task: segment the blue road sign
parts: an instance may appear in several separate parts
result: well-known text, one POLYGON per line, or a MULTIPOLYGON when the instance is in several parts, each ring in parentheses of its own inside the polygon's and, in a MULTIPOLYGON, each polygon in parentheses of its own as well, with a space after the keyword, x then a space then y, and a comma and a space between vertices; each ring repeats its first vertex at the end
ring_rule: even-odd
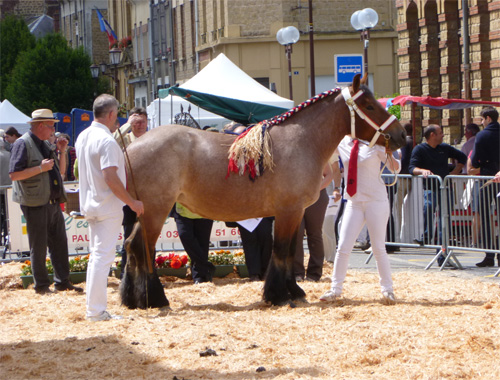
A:
POLYGON ((348 55, 346 54, 334 55, 335 61, 335 75, 337 83, 352 83, 353 78, 357 74, 363 75, 364 62, 363 61, 363 55, 358 54, 348 55))

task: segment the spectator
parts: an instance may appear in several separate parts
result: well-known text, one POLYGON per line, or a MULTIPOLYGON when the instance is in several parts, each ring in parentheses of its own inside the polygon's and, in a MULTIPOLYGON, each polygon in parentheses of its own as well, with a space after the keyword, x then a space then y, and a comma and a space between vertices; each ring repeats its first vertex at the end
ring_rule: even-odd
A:
MULTIPOLYGON (((22 211, 26 221, 30 250, 30 254, 36 293, 41 294, 51 293, 49 279, 46 266, 47 247, 49 251, 54 272, 55 287, 56 291, 71 290, 82 292, 82 288, 73 286, 69 280, 69 268, 67 239, 64 218, 59 204, 67 200, 59 167, 65 165, 62 159, 59 163, 47 140, 54 132, 55 119, 51 110, 47 109, 40 109, 32 112, 31 130, 15 141, 12 147, 9 172, 13 183, 13 200, 21 205, 22 211)), ((58 144, 58 148, 64 153, 66 149, 66 142, 62 139, 58 144)))
MULTIPOLYGON (((65 133, 56 133, 57 139, 65 139, 68 143, 66 151, 66 158, 67 168, 65 174, 62 178, 66 181, 75 181, 74 168, 76 157, 76 149, 69 145, 70 140, 70 136, 65 133)), ((60 151, 57 151, 58 155, 62 155, 60 151)))
POLYGON ((80 204, 80 209, 88 222, 90 241, 90 259, 87 271, 87 288, 86 315, 87 319, 93 322, 119 318, 110 314, 106 311, 107 303, 107 279, 111 265, 115 257, 115 251, 123 215, 122 207, 125 202, 138 216, 144 212, 143 202, 132 198, 125 188, 126 179, 123 152, 111 134, 116 130, 116 122, 119 103, 112 95, 102 94, 96 98, 93 105, 94 119, 91 125, 80 134, 76 143, 80 188, 79 196, 80 204))
MULTIPOLYGON (((480 169, 479 175, 491 176, 495 176, 500 169, 500 126, 498 122, 499 112, 493 107, 485 107, 481 112, 482 123, 484 127, 483 131, 479 132, 476 137, 474 147, 470 159, 472 168, 480 169)), ((498 185, 495 184, 493 190, 488 186, 480 190, 479 195, 479 206, 481 218, 481 226, 482 244, 485 249, 499 249, 495 243, 496 238, 491 234, 491 204, 495 201, 498 210, 498 198, 494 196, 498 193, 498 185)), ((485 258, 475 265, 479 267, 487 267, 494 266, 495 253, 486 251, 485 258)), ((500 253, 497 257, 500 267, 500 253)))
MULTIPOLYGON (((425 178, 424 183, 424 232, 423 236, 419 238, 415 238, 415 242, 422 244, 432 244, 432 237, 433 215, 438 205, 441 213, 441 206, 440 187, 437 180, 427 180, 428 175, 439 175, 442 179, 449 174, 454 175, 459 174, 466 163, 467 158, 464 153, 443 142, 444 134, 441 127, 437 125, 430 125, 424 129, 424 136, 427 141, 418 145, 413 149, 410 161, 409 170, 410 174, 415 175, 421 175, 425 178), (448 162, 450 158, 458 161, 458 163, 452 171, 449 171, 448 162)), ((442 244, 442 236, 441 219, 438 215, 438 240, 437 244, 442 244)), ((441 254, 437 260, 440 265, 444 262, 444 258, 441 254)))
POLYGON ((1 137, 0 145, 0 245, 6 245, 8 232, 7 225, 6 204, 7 206, 6 190, 1 188, 1 187, 6 186, 10 186, 12 182, 10 178, 9 173, 10 152, 8 151, 3 143, 4 131, 0 129, 0 139, 1 137))
MULTIPOLYGON (((147 113, 145 109, 141 107, 135 107, 130 111, 127 123, 120 127, 113 133, 113 136, 121 148, 127 147, 134 141, 143 135, 147 132, 147 113)), ((123 208, 123 219, 122 223, 124 232, 123 239, 123 243, 121 251, 121 277, 125 272, 125 267, 127 260, 127 256, 125 246, 125 242, 132 232, 134 225, 137 220, 137 216, 127 204, 123 208)))
POLYGON ((198 215, 193 213, 181 204, 177 202, 170 215, 174 217, 181 242, 191 261, 191 271, 193 280, 195 284, 207 282, 211 282, 215 271, 215 267, 212 263, 208 261, 208 254, 213 220, 203 218, 198 215))
POLYGON ((21 137, 21 135, 17 130, 17 129, 11 126, 5 131, 5 138, 4 136, 5 141, 9 144, 7 148, 8 151, 11 151, 12 147, 12 146, 17 139, 21 137))
MULTIPOLYGON (((245 261, 248 269, 250 281, 261 281, 264 277, 272 254, 273 238, 272 234, 274 217, 267 217, 262 219, 254 230, 250 231, 240 224, 229 222, 225 224, 233 228, 237 226, 240 232, 245 257, 245 261)), ((244 132, 247 128, 243 125, 238 123, 233 122, 226 125, 223 130, 224 133, 234 134, 238 135, 244 132)))
POLYGON ((323 264, 325 256, 322 232, 322 228, 325 217, 325 213, 329 202, 329 198, 326 188, 333 178, 333 172, 332 167, 328 161, 323 169, 319 195, 317 201, 305 209, 303 218, 297 232, 296 249, 294 259, 294 276, 298 282, 305 280, 316 282, 321 280, 323 264), (304 253, 303 244, 304 232, 306 232, 309 252, 309 259, 306 271, 304 265, 304 253))

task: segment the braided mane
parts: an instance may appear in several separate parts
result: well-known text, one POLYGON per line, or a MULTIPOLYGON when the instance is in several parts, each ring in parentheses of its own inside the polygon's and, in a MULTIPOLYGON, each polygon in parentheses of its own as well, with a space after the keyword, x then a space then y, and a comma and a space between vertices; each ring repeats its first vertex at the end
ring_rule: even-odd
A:
POLYGON ((275 125, 281 124, 295 114, 320 100, 332 95, 338 95, 342 89, 336 88, 318 94, 287 111, 270 119, 265 120, 252 126, 236 138, 229 150, 228 155, 229 161, 226 179, 228 178, 231 172, 238 173, 242 176, 248 169, 250 178, 253 181, 257 177, 263 174, 265 169, 272 169, 274 165, 271 149, 271 141, 269 133, 269 128, 275 125))

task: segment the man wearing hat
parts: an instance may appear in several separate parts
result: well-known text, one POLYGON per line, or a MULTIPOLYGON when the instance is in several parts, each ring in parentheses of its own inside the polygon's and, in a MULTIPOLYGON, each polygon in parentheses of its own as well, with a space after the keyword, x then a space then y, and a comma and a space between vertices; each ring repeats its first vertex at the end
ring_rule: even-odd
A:
MULTIPOLYGON (((55 129, 54 124, 59 121, 55 119, 51 110, 47 109, 34 110, 30 121, 31 129, 21 137, 15 141, 12 147, 9 171, 13 184, 13 201, 20 203, 26 221, 30 250, 30 255, 36 293, 41 294, 52 293, 49 287, 50 283, 46 266, 46 254, 49 247, 54 274, 55 291, 73 290, 81 293, 83 289, 72 285, 69 280, 69 272, 68 249, 64 218, 59 204, 67 200, 59 168, 59 164, 47 141, 55 129)), ((65 152, 68 142, 62 138, 58 143, 58 148, 61 152, 65 152)))

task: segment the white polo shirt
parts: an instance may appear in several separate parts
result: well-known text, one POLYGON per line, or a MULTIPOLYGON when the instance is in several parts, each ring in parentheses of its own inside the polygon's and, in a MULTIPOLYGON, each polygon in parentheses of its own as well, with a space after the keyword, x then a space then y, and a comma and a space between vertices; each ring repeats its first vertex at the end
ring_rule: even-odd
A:
MULTIPOLYGON (((384 163, 386 159, 385 148, 375 144, 371 149, 360 140, 358 158, 357 191, 354 197, 350 197, 345 191, 344 196, 347 200, 360 201, 378 201, 387 200, 387 193, 385 185, 380 175, 381 163, 384 163)), ((345 136, 341 141, 338 147, 338 151, 344 167, 344 173, 345 183, 347 183, 347 176, 349 165, 349 161, 351 150, 353 146, 353 139, 349 136, 345 136)), ((399 162, 401 160, 394 159, 399 162)))
POLYGON ((79 192, 80 210, 87 218, 112 216, 121 213, 124 203, 115 196, 105 181, 102 170, 109 167, 118 167, 117 174, 122 183, 125 185, 126 178, 123 153, 121 149, 108 128, 102 124, 95 121, 80 134, 75 145, 78 162, 79 182, 79 192))

